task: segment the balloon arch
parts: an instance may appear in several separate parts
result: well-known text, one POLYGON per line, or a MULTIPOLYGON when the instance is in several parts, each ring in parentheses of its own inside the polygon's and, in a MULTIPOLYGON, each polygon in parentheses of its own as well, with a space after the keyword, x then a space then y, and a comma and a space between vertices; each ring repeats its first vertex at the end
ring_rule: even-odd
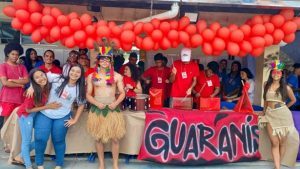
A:
POLYGON ((30 35, 33 42, 37 43, 44 40, 49 43, 53 43, 59 41, 63 45, 69 48, 77 46, 80 48, 86 48, 94 49, 94 42, 99 42, 104 37, 114 44, 116 48, 121 48, 126 51, 130 51, 133 45, 143 50, 166 50, 170 48, 175 48, 182 43, 185 47, 194 48, 202 47, 203 54, 217 56, 226 50, 228 54, 242 57, 248 54, 255 56, 260 56, 263 52, 265 47, 278 44, 282 41, 289 43, 294 42, 297 29, 300 29, 300 17, 294 17, 294 9, 283 9, 279 14, 273 15, 256 15, 249 19, 242 25, 232 24, 228 26, 223 26, 217 22, 208 25, 205 20, 198 20, 197 24, 192 24, 188 17, 183 17, 178 20, 159 20, 154 18, 150 22, 146 23, 139 22, 135 23, 129 21, 119 27, 115 22, 109 22, 102 20, 93 23, 90 14, 84 14, 80 16, 75 12, 65 15, 56 7, 45 6, 34 0, 13 0, 12 5, 8 5, 3 9, 3 13, 9 17, 13 18, 11 24, 14 29, 19 30, 26 35, 30 35))

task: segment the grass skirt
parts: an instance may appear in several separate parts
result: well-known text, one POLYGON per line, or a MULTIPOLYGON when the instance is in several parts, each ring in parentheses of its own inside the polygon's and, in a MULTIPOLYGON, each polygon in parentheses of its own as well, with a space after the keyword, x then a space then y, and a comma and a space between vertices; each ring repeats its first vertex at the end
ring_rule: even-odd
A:
POLYGON ((126 131, 125 128, 125 121, 122 113, 114 112, 109 112, 105 118, 102 114, 98 115, 94 112, 90 112, 88 116, 87 125, 87 130, 88 132, 94 139, 103 143, 107 143, 108 142, 112 139, 113 140, 119 140, 124 136, 126 131))

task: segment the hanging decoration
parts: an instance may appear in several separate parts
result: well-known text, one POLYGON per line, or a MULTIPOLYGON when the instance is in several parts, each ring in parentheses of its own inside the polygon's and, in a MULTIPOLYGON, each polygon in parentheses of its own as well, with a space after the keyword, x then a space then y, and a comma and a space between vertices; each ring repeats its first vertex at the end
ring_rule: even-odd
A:
POLYGON ((92 17, 88 14, 84 14, 80 16, 75 12, 65 15, 57 8, 44 5, 35 0, 13 0, 12 5, 8 5, 3 9, 3 13, 7 16, 12 18, 11 26, 26 35, 30 35, 33 42, 37 43, 43 40, 52 43, 60 41, 61 44, 69 48, 79 47, 94 49, 94 42, 101 42, 102 37, 113 43, 116 48, 121 48, 128 52, 134 45, 143 50, 166 50, 170 48, 175 48, 182 44, 186 47, 193 48, 197 48, 201 47, 204 54, 219 56, 223 51, 227 51, 229 55, 233 55, 242 57, 250 54, 255 57, 260 56, 263 52, 265 48, 271 45, 278 45, 280 42, 291 43, 295 40, 295 32, 300 29, 300 17, 295 17, 294 10, 290 9, 285 9, 276 15, 256 15, 248 20, 240 26, 233 24, 226 26, 216 22, 209 25, 206 20, 200 20, 195 24, 191 23, 189 17, 183 17, 178 20, 159 20, 155 18, 147 23, 140 22, 136 23, 128 21, 120 27, 113 22, 108 22, 100 19, 97 23, 92 22, 92 17))

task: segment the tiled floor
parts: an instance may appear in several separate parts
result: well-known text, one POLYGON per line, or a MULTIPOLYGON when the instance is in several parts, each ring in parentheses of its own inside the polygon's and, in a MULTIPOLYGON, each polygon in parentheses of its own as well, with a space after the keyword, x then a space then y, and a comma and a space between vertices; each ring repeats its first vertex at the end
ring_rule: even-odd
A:
MULTIPOLYGON (((209 169, 272 169, 273 167, 272 163, 263 161, 250 162, 244 163, 233 163, 224 165, 204 166, 198 166, 194 167, 186 166, 179 167, 181 166, 176 166, 164 165, 153 163, 141 161, 134 159, 129 162, 130 163, 125 163, 125 159, 121 155, 120 164, 120 169, 190 169, 194 168, 209 169)), ((95 163, 91 163, 87 161, 87 157, 85 156, 81 156, 80 158, 72 157, 66 157, 65 160, 65 164, 64 169, 98 169, 97 158, 95 163)), ((22 166, 18 166, 12 165, 7 162, 9 154, 5 153, 1 148, 0 152, 0 169, 24 169, 24 167, 22 166)), ((45 169, 53 169, 54 167, 54 162, 50 158, 46 158, 45 169)), ((112 161, 110 155, 108 155, 105 160, 107 169, 111 169, 112 167, 112 161)), ((296 168, 300 169, 300 163, 298 163, 296 168)), ((0 144, 2 148, 3 143, 0 140, 0 144)), ((286 167, 281 168, 286 169, 286 167)))

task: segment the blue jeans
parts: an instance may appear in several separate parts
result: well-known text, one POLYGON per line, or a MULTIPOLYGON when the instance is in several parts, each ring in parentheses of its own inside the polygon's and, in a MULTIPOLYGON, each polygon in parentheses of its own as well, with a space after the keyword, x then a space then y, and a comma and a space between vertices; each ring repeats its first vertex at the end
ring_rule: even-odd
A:
POLYGON ((35 139, 35 153, 36 151, 35 161, 37 166, 42 166, 44 162, 44 154, 50 134, 51 132, 52 141, 54 148, 56 156, 56 166, 63 166, 66 146, 65 139, 67 132, 68 128, 64 126, 65 122, 65 120, 69 120, 71 115, 71 113, 64 117, 60 119, 52 119, 48 117, 41 113, 40 113, 36 115, 35 126, 35 133, 34 131, 35 139))
POLYGON ((34 148, 34 142, 32 142, 32 135, 34 118, 36 114, 37 113, 30 113, 27 117, 22 115, 19 119, 19 123, 21 135, 22 140, 21 145, 21 155, 24 161, 26 168, 32 167, 32 164, 30 158, 30 153, 34 148))

